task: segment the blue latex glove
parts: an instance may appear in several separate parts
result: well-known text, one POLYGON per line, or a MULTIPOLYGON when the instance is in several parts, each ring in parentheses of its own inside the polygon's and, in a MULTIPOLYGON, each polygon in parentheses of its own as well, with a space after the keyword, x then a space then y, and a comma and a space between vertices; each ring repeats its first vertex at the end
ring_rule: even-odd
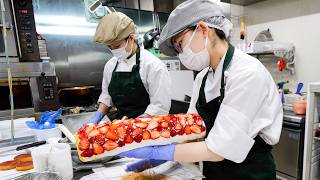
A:
POLYGON ((98 111, 97 111, 92 118, 85 122, 84 124, 93 123, 95 124, 98 123, 103 119, 104 115, 104 114, 98 111))
POLYGON ((56 126, 55 121, 62 113, 62 109, 60 108, 56 111, 50 111, 52 112, 47 111, 42 114, 39 121, 27 121, 26 124, 29 128, 34 129, 48 129, 55 128, 56 126))
POLYGON ((155 146, 149 146, 128 151, 120 153, 119 156, 121 157, 125 157, 142 159, 146 159, 151 160, 149 159, 158 160, 174 161, 175 144, 169 144, 171 145, 155 146))
POLYGON ((140 172, 144 171, 144 170, 158 166, 168 161, 162 160, 146 160, 144 159, 127 165, 125 171, 130 172, 128 171, 140 172))

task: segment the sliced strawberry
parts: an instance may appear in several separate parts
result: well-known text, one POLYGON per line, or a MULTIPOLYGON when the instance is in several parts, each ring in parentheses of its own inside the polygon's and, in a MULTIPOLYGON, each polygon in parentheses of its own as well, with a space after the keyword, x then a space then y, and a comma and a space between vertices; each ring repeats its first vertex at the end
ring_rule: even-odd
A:
POLYGON ((192 125, 191 127, 191 131, 194 133, 199 134, 202 132, 200 127, 197 125, 192 125))
POLYGON ((103 126, 98 128, 99 132, 103 134, 107 133, 107 132, 109 128, 109 126, 107 125, 103 126))
POLYGON ((87 124, 85 127, 85 132, 87 135, 94 129, 94 125, 92 124, 87 124))
POLYGON ((135 142, 140 143, 142 141, 143 137, 140 133, 139 135, 135 136, 134 139, 135 142))
POLYGON ((104 152, 104 148, 98 143, 94 143, 93 146, 94 155, 95 154, 102 154, 104 152))
POLYGON ((169 123, 165 121, 161 123, 161 127, 166 128, 169 126, 169 123))
POLYGON ((118 127, 116 132, 117 132, 118 137, 122 139, 125 137, 126 133, 126 129, 123 127, 118 127))
POLYGON ((170 121, 171 119, 171 117, 169 116, 165 116, 162 118, 166 121, 170 121))
POLYGON ((111 131, 115 131, 118 127, 118 125, 116 124, 111 124, 109 128, 111 131))
POLYGON ((138 127, 143 128, 143 129, 147 127, 149 125, 147 123, 143 122, 138 122, 140 123, 136 123, 135 126, 138 127))
POLYGON ((143 131, 143 139, 145 140, 150 139, 151 135, 149 131, 148 130, 144 130, 146 131, 143 131))
POLYGON ((160 126, 159 126, 155 129, 160 132, 164 129, 160 126))
POLYGON ((114 141, 118 140, 118 138, 117 134, 113 131, 109 130, 106 134, 106 138, 107 138, 114 141))
POLYGON ((151 139, 158 139, 160 136, 160 132, 156 130, 152 130, 151 133, 151 139))
POLYGON ((128 126, 126 132, 127 134, 131 134, 133 131, 134 130, 132 126, 128 126))
POLYGON ((92 144, 95 142, 95 138, 94 137, 90 137, 89 139, 88 137, 88 141, 92 144))
POLYGON ((118 144, 119 147, 121 147, 125 146, 125 142, 123 141, 119 141, 118 144))
POLYGON ((133 141, 133 139, 131 135, 126 135, 124 139, 124 142, 127 144, 131 144, 133 141))
POLYGON ((151 121, 151 118, 149 117, 144 117, 142 118, 138 118, 142 121, 140 122, 146 122, 146 123, 151 121))
POLYGON ((141 120, 137 118, 138 119, 134 119, 134 123, 140 123, 141 121, 141 120))
POLYGON ((156 122, 163 120, 163 117, 161 116, 155 116, 151 119, 154 121, 158 121, 156 122))
POLYGON ((90 146, 90 142, 86 139, 81 139, 78 145, 78 146, 81 151, 83 151, 89 148, 90 146))
POLYGON ((161 132, 161 136, 165 138, 170 138, 170 131, 168 130, 164 130, 161 132))
POLYGON ((82 158, 83 157, 91 157, 94 153, 95 152, 91 149, 88 149, 84 151, 81 153, 82 158))
POLYGON ((104 134, 100 134, 96 136, 95 137, 95 141, 99 143, 101 145, 103 145, 105 142, 105 135, 104 134))
POLYGON ((170 134, 171 137, 175 137, 177 134, 177 132, 173 129, 171 129, 170 134))
POLYGON ((184 131, 186 132, 184 133, 188 135, 191 134, 191 127, 188 125, 186 125, 184 131))
POLYGON ((87 139, 87 135, 84 130, 82 130, 78 132, 78 135, 79 139, 87 139))
POLYGON ((177 130, 181 130, 183 128, 181 124, 177 123, 175 126, 176 131, 177 130))
POLYGON ((201 130, 201 132, 202 132, 206 131, 206 127, 204 126, 200 126, 201 130))
POLYGON ((158 127, 158 122, 153 120, 154 121, 150 121, 147 128, 148 129, 152 130, 153 129, 158 127))
POLYGON ((194 119, 192 117, 188 117, 187 120, 187 121, 189 125, 193 125, 194 123, 194 119))
POLYGON ((127 125, 132 125, 132 120, 128 119, 130 120, 125 120, 124 119, 123 124, 129 126, 127 125))
POLYGON ((119 145, 115 142, 111 140, 107 140, 105 144, 104 143, 103 147, 106 151, 110 151, 118 147, 119 145))
POLYGON ((177 117, 173 117, 172 116, 171 121, 176 122, 178 122, 178 118, 177 117))
POLYGON ((181 130, 177 131, 177 134, 180 135, 184 135, 184 130, 181 130))
POLYGON ((175 127, 175 123, 173 121, 169 121, 168 126, 171 128, 175 127))
POLYGON ((203 121, 200 119, 196 119, 196 123, 199 127, 200 126, 203 124, 203 121))
POLYGON ((100 132, 99 131, 95 129, 96 130, 92 130, 88 135, 88 137, 94 137, 100 134, 100 132))
POLYGON ((185 117, 184 116, 180 116, 179 121, 182 126, 184 126, 186 123, 185 117))
POLYGON ((132 133, 133 136, 142 135, 143 131, 141 128, 135 128, 132 133))

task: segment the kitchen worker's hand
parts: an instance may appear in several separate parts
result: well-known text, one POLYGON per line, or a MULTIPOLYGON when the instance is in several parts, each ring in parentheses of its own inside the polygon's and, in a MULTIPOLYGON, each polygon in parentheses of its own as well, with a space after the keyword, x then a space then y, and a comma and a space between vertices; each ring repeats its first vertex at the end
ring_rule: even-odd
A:
POLYGON ((140 172, 144 171, 144 170, 158 166, 168 161, 164 160, 146 160, 144 159, 127 165, 125 171, 130 172, 128 171, 140 172))
POLYGON ((128 151, 120 153, 119 156, 121 157, 125 157, 142 159, 146 159, 151 160, 149 159, 157 160, 161 160, 174 161, 175 144, 169 144, 171 145, 155 146, 149 146, 128 151))
POLYGON ((84 124, 85 126, 85 124, 94 123, 94 124, 98 123, 103 119, 104 115, 104 114, 98 111, 97 111, 91 119, 87 120, 84 124))

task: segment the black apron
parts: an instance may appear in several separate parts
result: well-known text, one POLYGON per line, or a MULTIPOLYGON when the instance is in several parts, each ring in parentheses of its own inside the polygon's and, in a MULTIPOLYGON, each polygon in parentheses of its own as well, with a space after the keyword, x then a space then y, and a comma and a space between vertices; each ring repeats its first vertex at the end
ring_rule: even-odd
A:
MULTIPOLYGON (((272 146, 265 143, 263 139, 258 135, 255 137, 255 142, 244 162, 240 163, 236 163, 225 159, 225 160, 218 162, 203 162, 203 172, 204 176, 208 179, 225 180, 275 180, 276 178, 275 164, 271 152, 272 146)), ((230 43, 225 58, 222 71, 220 94, 220 96, 214 99, 207 103, 204 90, 206 81, 209 71, 209 69, 202 81, 199 93, 199 97, 196 104, 196 108, 200 116, 204 119, 206 127, 208 132, 212 129, 221 104, 223 100, 225 93, 224 71, 226 70, 230 63, 232 59, 234 52, 234 48, 230 43)))
POLYGON ((147 107, 150 103, 149 95, 145 88, 140 76, 139 70, 140 68, 140 49, 138 45, 136 53, 136 63, 133 67, 131 72, 116 72, 117 67, 118 65, 118 61, 113 71, 110 83, 108 89, 110 95, 113 103, 117 109, 116 115, 111 115, 110 119, 120 119, 124 116, 127 116, 129 118, 134 118, 144 113, 147 107))

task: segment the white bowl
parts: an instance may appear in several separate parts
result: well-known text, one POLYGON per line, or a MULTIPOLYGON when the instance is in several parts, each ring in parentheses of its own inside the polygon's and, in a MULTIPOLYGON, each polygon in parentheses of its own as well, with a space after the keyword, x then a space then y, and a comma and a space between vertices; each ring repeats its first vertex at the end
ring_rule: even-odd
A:
POLYGON ((32 129, 32 130, 36 136, 38 141, 48 140, 50 138, 60 138, 62 137, 62 133, 58 126, 54 127, 56 128, 46 129, 32 129))

